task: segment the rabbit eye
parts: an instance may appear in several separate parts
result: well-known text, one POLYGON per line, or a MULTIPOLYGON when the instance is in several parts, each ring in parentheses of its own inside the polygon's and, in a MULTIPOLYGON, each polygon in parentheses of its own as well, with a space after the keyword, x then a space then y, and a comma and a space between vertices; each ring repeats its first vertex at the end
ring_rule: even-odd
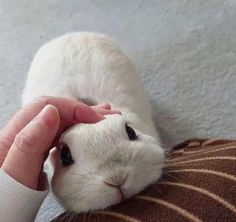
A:
POLYGON ((73 163, 74 163, 69 147, 65 144, 63 144, 63 147, 62 145, 60 156, 62 163, 63 166, 68 166, 72 164, 73 163))
POLYGON ((127 134, 130 140, 136 140, 137 138, 137 136, 135 130, 127 124, 125 126, 127 134))

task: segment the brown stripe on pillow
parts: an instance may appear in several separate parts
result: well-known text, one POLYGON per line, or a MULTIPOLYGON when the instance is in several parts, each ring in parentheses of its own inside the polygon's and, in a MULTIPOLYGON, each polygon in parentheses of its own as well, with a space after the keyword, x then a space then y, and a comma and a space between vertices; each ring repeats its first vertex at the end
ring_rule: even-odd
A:
POLYGON ((166 168, 161 179, 157 183, 150 186, 144 191, 128 200, 118 205, 112 207, 106 210, 83 214, 75 215, 67 212, 52 221, 71 221, 98 222, 98 221, 111 222, 188 222, 236 222, 236 141, 229 140, 205 139, 191 139, 175 146, 169 156, 166 168))

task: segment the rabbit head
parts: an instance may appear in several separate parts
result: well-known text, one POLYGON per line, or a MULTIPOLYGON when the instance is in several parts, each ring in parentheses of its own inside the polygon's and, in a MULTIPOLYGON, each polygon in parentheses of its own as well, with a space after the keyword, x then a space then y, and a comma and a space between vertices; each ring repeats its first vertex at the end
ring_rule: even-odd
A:
POLYGON ((105 119, 95 124, 78 124, 69 129, 61 138, 60 153, 61 160, 57 162, 54 176, 52 182, 53 191, 67 209, 76 212, 84 212, 98 209, 102 209, 120 202, 124 199, 128 198, 136 194, 155 181, 160 178, 164 164, 164 150, 159 146, 156 138, 150 135, 146 135, 134 127, 131 123, 127 123, 123 116, 119 115, 107 115, 105 119))

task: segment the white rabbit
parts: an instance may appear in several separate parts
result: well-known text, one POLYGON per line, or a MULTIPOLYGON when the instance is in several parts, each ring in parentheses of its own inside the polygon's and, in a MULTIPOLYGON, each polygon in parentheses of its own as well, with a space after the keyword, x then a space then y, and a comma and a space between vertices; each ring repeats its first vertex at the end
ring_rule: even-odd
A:
POLYGON ((45 95, 71 98, 79 100, 84 99, 89 99, 97 103, 109 102, 113 108, 121 111, 123 115, 107 115, 105 119, 95 124, 77 124, 66 131, 61 139, 61 160, 57 164, 52 181, 53 192, 68 210, 79 212, 105 208, 138 193, 146 187, 160 178, 164 164, 164 152, 159 143, 158 137, 151 116, 150 104, 139 81, 133 65, 110 38, 102 34, 88 33, 71 33, 53 40, 42 46, 36 55, 31 65, 22 98, 23 105, 36 97, 45 95))

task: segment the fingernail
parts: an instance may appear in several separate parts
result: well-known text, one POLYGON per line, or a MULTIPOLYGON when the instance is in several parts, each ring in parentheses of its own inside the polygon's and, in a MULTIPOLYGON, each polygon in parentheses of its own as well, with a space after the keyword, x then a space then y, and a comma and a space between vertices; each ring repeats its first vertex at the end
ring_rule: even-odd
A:
POLYGON ((111 105, 108 103, 106 102, 101 105, 104 107, 106 107, 106 109, 111 109, 111 105))
POLYGON ((82 122, 85 123, 93 123, 101 120, 104 119, 104 116, 96 112, 92 109, 89 107, 84 106, 86 107, 84 107, 80 105, 75 108, 74 115, 74 119, 82 123, 82 122))
POLYGON ((117 110, 111 110, 111 114, 117 114, 122 115, 122 112, 117 110))
POLYGON ((50 105, 46 105, 39 114, 38 113, 37 119, 39 119, 45 123, 48 127, 52 127, 58 122, 59 118, 59 116, 57 108, 55 106, 48 104, 50 105))

